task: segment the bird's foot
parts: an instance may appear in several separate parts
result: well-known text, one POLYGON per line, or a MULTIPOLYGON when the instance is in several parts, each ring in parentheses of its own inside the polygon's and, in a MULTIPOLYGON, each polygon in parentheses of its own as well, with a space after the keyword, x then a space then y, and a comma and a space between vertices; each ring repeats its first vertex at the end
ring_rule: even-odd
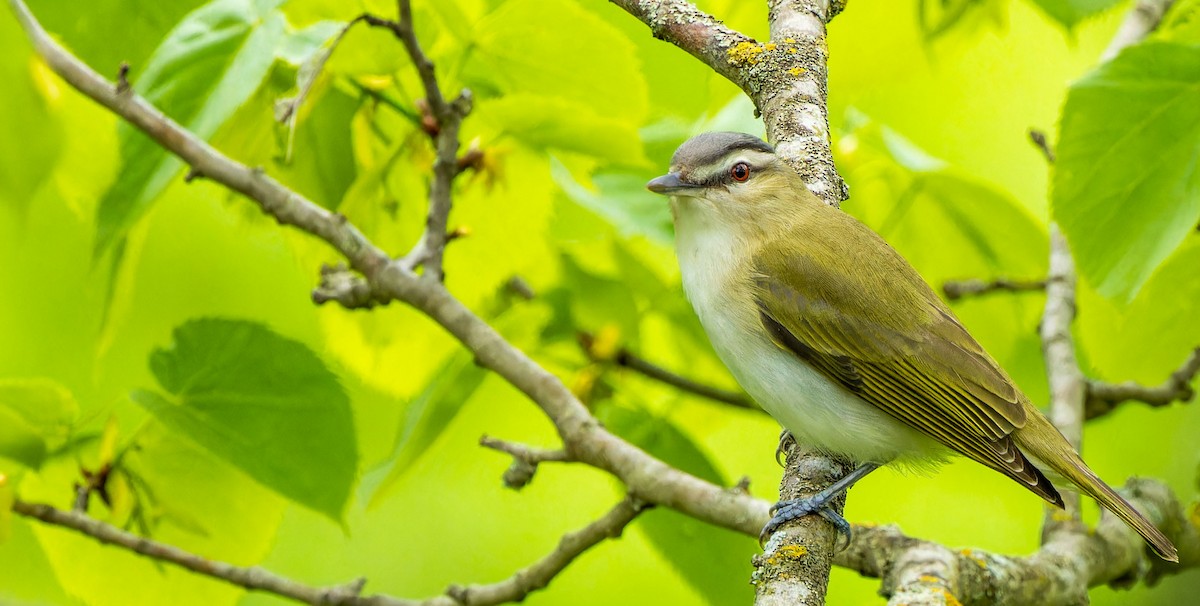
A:
POLYGON ((782 429, 779 437, 779 441, 775 453, 775 459, 778 465, 784 466, 786 454, 788 449, 795 446, 796 442, 794 435, 788 429, 782 429))
POLYGON ((819 494, 811 498, 782 501, 773 506, 771 510, 772 517, 764 527, 759 536, 760 546, 765 544, 771 535, 786 524, 802 517, 813 514, 818 514, 834 525, 840 538, 845 538, 844 546, 838 542, 835 546, 835 552, 849 546, 852 536, 851 525, 829 505, 830 497, 819 494))

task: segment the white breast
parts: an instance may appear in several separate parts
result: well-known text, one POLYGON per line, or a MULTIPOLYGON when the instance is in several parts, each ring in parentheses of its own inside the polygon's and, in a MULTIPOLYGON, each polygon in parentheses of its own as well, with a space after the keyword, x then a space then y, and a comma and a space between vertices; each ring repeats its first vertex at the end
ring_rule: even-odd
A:
POLYGON ((750 296, 725 287, 737 272, 746 271, 744 262, 750 248, 728 227, 711 220, 702 212, 677 212, 676 249, 682 273, 684 289, 719 356, 745 390, 801 443, 859 462, 885 463, 898 458, 911 462, 938 457, 942 449, 935 442, 841 387, 792 354, 775 345, 752 314, 753 302, 733 300, 738 296, 750 296))

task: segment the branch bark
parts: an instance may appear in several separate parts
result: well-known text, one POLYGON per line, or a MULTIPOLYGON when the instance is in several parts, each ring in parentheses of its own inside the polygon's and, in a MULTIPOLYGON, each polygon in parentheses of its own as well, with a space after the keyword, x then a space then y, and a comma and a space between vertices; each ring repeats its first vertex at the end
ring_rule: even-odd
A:
POLYGON ((1161 384, 1157 386, 1146 386, 1131 382, 1115 384, 1092 380, 1087 382, 1087 398, 1085 404, 1085 415, 1088 420, 1107 414, 1124 402, 1135 401, 1141 402, 1153 407, 1166 406, 1177 401, 1184 402, 1192 400, 1195 394, 1191 384, 1200 371, 1200 347, 1194 349, 1185 362, 1161 384))
POLYGON ((1000 278, 989 281, 974 279, 945 282, 942 287, 943 293, 947 299, 952 301, 999 292, 1022 292, 1043 291, 1046 286, 1046 280, 1015 280, 1004 278, 1000 278))

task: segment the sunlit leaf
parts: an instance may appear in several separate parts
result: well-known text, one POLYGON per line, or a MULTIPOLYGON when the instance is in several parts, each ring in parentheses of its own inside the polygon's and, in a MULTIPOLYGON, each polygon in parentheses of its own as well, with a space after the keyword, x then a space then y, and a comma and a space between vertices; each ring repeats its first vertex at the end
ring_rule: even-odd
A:
POLYGON ((646 235, 660 242, 670 242, 673 232, 669 208, 663 197, 645 190, 645 185, 649 178, 637 174, 622 172, 603 172, 592 177, 592 189, 579 183, 567 168, 555 158, 551 158, 551 177, 571 201, 587 209, 612 223, 623 236, 646 235))
POLYGON ((377 488, 371 500, 373 505, 388 494, 397 481, 405 475, 413 464, 445 429, 481 384, 486 375, 486 370, 474 362, 474 357, 468 352, 460 350, 451 355, 449 360, 436 372, 429 383, 419 395, 407 404, 405 413, 402 418, 390 463, 391 469, 377 488))
MULTIPOLYGON (((63 128, 58 119, 52 117, 52 102, 61 92, 54 83, 48 69, 39 61, 32 59, 32 53, 26 48, 4 48, 0 56, 0 81, 4 82, 4 110, 0 113, 0 160, 0 209, 7 205, 22 209, 26 208, 36 190, 51 172, 62 149, 63 128)), ((23 36, 14 19, 0 19, 0 40, 23 40, 23 36)))
POLYGON ((11 536, 12 512, 12 507, 14 499, 14 492, 12 484, 9 479, 4 473, 0 472, 0 546, 8 541, 11 536))
POLYGON ((54 382, 42 379, 2 379, 0 383, 0 456, 33 468, 40 466, 51 450, 64 444, 69 435, 70 425, 78 414, 78 407, 74 399, 66 389, 54 382))
POLYGON ((635 123, 615 118, 609 114, 601 113, 583 103, 560 97, 516 93, 480 103, 478 115, 484 120, 491 122, 501 133, 513 137, 534 148, 574 152, 589 155, 619 166, 643 166, 648 162, 643 154, 635 123))
POLYGON ((1129 48, 1072 86, 1064 107, 1053 182, 1053 212, 1069 240, 1081 272, 1102 295, 1128 300, 1137 292, 1154 270, 1200 222, 1200 45, 1150 42, 1129 48))
MULTIPOLYGON (((282 0, 259 2, 252 0, 215 0, 188 15, 162 42, 141 74, 134 72, 133 87, 157 107, 202 139, 210 137, 259 86, 275 59, 276 52, 285 39, 285 19, 274 7, 282 0)), ((123 124, 121 142, 122 166, 117 180, 100 201, 97 211, 96 251, 105 252, 142 215, 171 179, 179 173, 182 163, 141 132, 123 124)))
POLYGON ((193 320, 175 329, 173 347, 153 352, 149 366, 168 395, 142 390, 133 393, 134 400, 165 425, 239 468, 266 487, 337 520, 345 509, 357 468, 355 436, 348 400, 336 377, 313 352, 300 343, 287 339, 256 323, 218 319, 193 320))
POLYGON ((464 75, 472 89, 489 95, 521 92, 570 99, 587 105, 598 113, 641 119, 648 109, 646 85, 632 44, 614 28, 569 0, 513 0, 502 4, 476 24, 477 32, 464 75))
POLYGON ((1065 27, 1069 29, 1085 19, 1096 15, 1120 3, 1120 0, 1031 0, 1033 4, 1039 7, 1049 16, 1065 27))

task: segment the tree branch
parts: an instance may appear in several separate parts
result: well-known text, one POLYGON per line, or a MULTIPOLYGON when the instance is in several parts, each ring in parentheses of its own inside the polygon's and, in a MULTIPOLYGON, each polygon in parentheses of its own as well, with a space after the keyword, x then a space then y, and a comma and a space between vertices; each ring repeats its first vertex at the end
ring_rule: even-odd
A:
POLYGON ((8 0, 39 55, 63 80, 152 137, 164 148, 205 173, 211 180, 245 196, 282 224, 292 225, 321 239, 343 255, 368 283, 378 302, 400 300, 429 316, 475 354, 478 364, 498 374, 529 397, 553 421, 569 457, 617 476, 637 499, 672 508, 703 521, 755 536, 767 520, 768 503, 721 487, 675 469, 603 429, 586 408, 560 380, 517 349, 436 281, 424 280, 399 261, 394 261, 360 233, 344 216, 330 212, 261 172, 232 160, 175 123, 133 92, 117 95, 114 86, 74 57, 46 33, 20 0, 8 0))
POLYGON ((990 281, 975 279, 945 282, 942 287, 943 292, 948 300, 954 301, 970 297, 979 296, 1001 291, 1010 292, 1019 292, 1042 291, 1046 286, 1046 280, 1015 280, 1004 278, 998 278, 990 281))
POLYGON ((472 96, 466 88, 452 101, 447 101, 439 85, 433 63, 424 52, 414 32, 410 0, 397 0, 399 20, 393 21, 370 15, 361 17, 370 25, 390 29, 402 43, 416 68, 426 94, 425 101, 434 123, 425 128, 435 144, 436 156, 433 169, 434 177, 429 188, 429 210, 424 231, 419 241, 402 261, 409 271, 421 267, 425 276, 438 281, 445 280, 442 265, 448 230, 448 217, 452 207, 452 183, 460 172, 458 155, 460 123, 472 110, 472 96))
POLYGON ((970 605, 1018 604, 1055 606, 1087 603, 1087 588, 1106 584, 1126 588, 1141 580, 1151 585, 1162 577, 1200 566, 1200 534, 1167 486, 1154 480, 1132 479, 1126 484, 1125 495, 1180 547, 1181 563, 1176 565, 1146 555, 1143 540, 1116 517, 1106 512, 1093 532, 1056 533, 1034 554, 1024 557, 1012 557, 974 549, 957 550, 906 536, 893 527, 879 527, 838 555, 837 563, 869 576, 883 579, 882 594, 890 597, 889 604, 915 606, 957 604, 970 605))
POLYGON ((1151 387, 1129 382, 1116 384, 1093 380, 1087 381, 1087 397, 1085 405, 1085 415, 1089 420, 1109 413, 1122 403, 1132 401, 1142 402, 1152 407, 1162 407, 1178 401, 1185 402, 1192 400, 1195 394, 1190 384, 1200 372, 1200 347, 1194 349, 1185 362, 1160 385, 1151 387))
POLYGON ((828 53, 826 39, 826 24, 844 8, 846 0, 768 0, 771 42, 758 57, 751 57, 746 63, 751 85, 743 87, 755 102, 763 116, 768 136, 779 154, 802 176, 812 191, 828 204, 836 206, 849 197, 848 190, 833 162, 828 114, 828 53))
POLYGON ((746 88, 743 71, 731 61, 730 51, 741 44, 754 44, 754 40, 726 26, 718 19, 702 11, 686 0, 609 0, 647 25, 655 37, 668 42, 687 52, 740 87, 746 88))
POLYGON ((506 487, 516 490, 523 488, 531 481, 540 463, 545 462, 568 462, 572 460, 567 452, 561 449, 552 450, 535 448, 521 444, 496 439, 485 435, 480 440, 481 446, 509 454, 513 457, 513 463, 503 475, 503 480, 506 487))
POLYGON ((510 579, 488 585, 452 586, 447 593, 460 605, 486 605, 521 601, 532 592, 543 588, 582 553, 607 539, 614 539, 620 537, 624 529, 636 516, 647 508, 648 504, 630 496, 625 498, 601 518, 578 531, 563 536, 555 550, 538 562, 517 572, 510 579))
MULTIPOLYGON (((205 558, 178 548, 127 532, 77 511, 65 511, 43 504, 34 504, 16 500, 13 505, 13 512, 52 525, 71 529, 94 538, 104 544, 114 545, 159 561, 175 564, 196 573, 221 580, 247 589, 268 592, 297 601, 315 605, 414 606, 416 602, 381 596, 362 597, 358 596, 365 582, 364 578, 339 586, 324 588, 313 587, 257 567, 242 567, 205 558)), ((443 602, 448 606, 453 606, 454 602, 443 602)))

